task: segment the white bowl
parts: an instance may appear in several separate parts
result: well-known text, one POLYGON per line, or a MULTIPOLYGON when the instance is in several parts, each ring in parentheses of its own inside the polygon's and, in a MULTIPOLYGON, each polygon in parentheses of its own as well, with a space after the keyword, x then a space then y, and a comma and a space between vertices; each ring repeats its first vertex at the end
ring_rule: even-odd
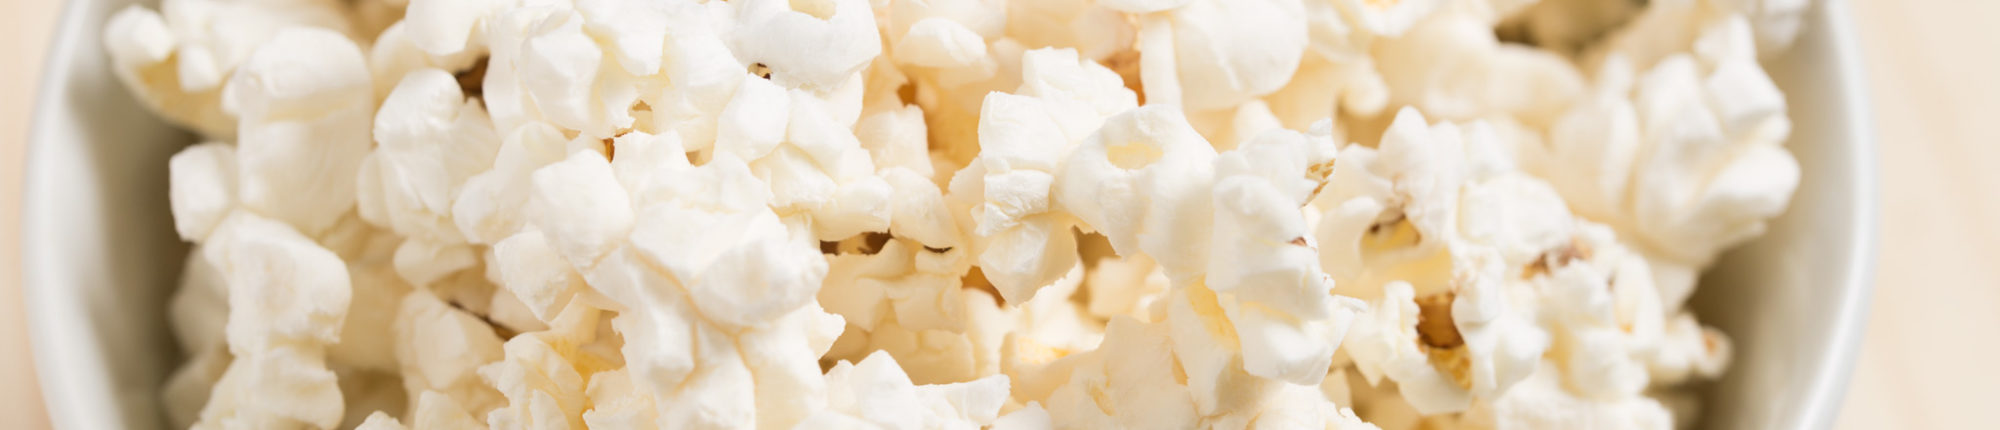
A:
MULTIPOLYGON (((167 158, 194 138, 145 112, 116 81, 101 48, 100 29, 113 11, 141 0, 72 0, 63 18, 45 71, 31 136, 25 182, 23 249, 28 318, 43 394, 56 428, 102 429, 163 427, 158 388, 179 358, 163 312, 188 247, 173 233, 167 198, 167 158)), ((1734 366, 1719 382, 1707 386, 1705 426, 1716 428, 1811 429, 1830 427, 1841 400, 1863 328, 1872 275, 1876 217, 1874 143, 1856 48, 1844 2, 1835 0, 1813 10, 1806 31, 1793 51, 1770 60, 1769 69, 1788 97, 1795 126, 1791 147, 1804 170, 1801 186, 1786 215, 1772 223, 1771 234, 1731 253, 1705 278, 1693 301, 1700 316, 1734 336, 1738 350, 1734 366)))

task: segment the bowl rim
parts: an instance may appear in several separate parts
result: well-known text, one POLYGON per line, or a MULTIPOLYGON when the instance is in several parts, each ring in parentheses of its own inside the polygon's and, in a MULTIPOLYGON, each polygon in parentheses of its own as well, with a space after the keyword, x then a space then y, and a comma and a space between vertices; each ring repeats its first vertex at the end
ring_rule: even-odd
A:
MULTIPOLYGON (((43 63, 24 151, 20 235, 23 301, 34 367, 50 422, 56 428, 96 428, 118 422, 94 406, 113 395, 108 386, 84 386, 77 383, 85 373, 99 370, 64 364, 90 353, 62 340, 88 333, 78 329, 90 316, 53 312, 59 309, 75 309, 80 299, 73 289, 49 287, 43 268, 52 263, 42 253, 28 252, 61 241, 44 227, 54 215, 43 210, 61 199, 49 187, 48 146, 60 144, 50 130, 57 120, 46 107, 56 105, 74 75, 69 72, 78 55, 102 55, 99 48, 82 46, 82 31, 94 31, 88 11, 99 2, 91 0, 71 0, 63 7, 52 42, 43 63)), ((1855 246, 1847 250, 1844 285, 1840 285, 1829 347, 1831 354, 1813 374, 1798 428, 1830 428, 1839 413, 1858 358, 1869 316, 1878 252, 1880 187, 1877 165, 1877 139, 1857 34, 1848 0, 1820 0, 1807 25, 1826 26, 1833 67, 1825 68, 1847 102, 1837 107, 1845 123, 1838 126, 1857 143, 1843 148, 1855 187, 1849 203, 1854 215, 1855 246)))
POLYGON ((1849 203, 1855 216, 1853 224, 1854 245, 1847 250, 1845 284, 1837 290, 1843 294, 1837 305, 1829 347, 1833 354, 1817 371, 1811 381, 1818 386, 1805 392, 1807 399, 1799 428, 1814 429, 1832 428, 1844 402, 1865 334, 1874 290, 1880 224, 1879 217, 1878 137, 1875 128, 1871 97, 1858 38, 1858 27, 1853 24, 1849 0, 1821 0, 1809 24, 1828 28, 1828 44, 1834 65, 1827 69, 1847 102, 1837 107, 1845 121, 1840 127, 1857 142, 1845 148, 1848 171, 1856 188, 1849 203))
POLYGON ((77 382, 83 368, 59 364, 88 353, 60 340, 88 334, 78 328, 87 315, 67 315, 51 311, 57 309, 72 309, 79 300, 72 288, 52 288, 42 269, 50 263, 44 253, 32 252, 58 240, 46 226, 53 215, 44 211, 58 198, 47 186, 49 146, 56 144, 50 130, 58 118, 52 117, 48 108, 57 104, 72 78, 71 66, 79 52, 98 53, 93 47, 80 46, 91 0, 72 0, 63 6, 52 42, 42 65, 24 155, 20 224, 23 301, 36 375, 49 421, 53 428, 80 428, 106 426, 118 421, 100 418, 85 406, 93 398, 107 398, 113 394, 103 386, 83 386, 77 382))

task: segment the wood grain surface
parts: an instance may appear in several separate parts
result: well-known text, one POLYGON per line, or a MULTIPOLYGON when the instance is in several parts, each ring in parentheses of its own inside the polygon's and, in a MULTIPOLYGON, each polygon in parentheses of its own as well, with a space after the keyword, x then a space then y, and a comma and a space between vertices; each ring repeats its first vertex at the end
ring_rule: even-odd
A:
MULTIPOLYGON (((1881 144, 1883 223, 1877 285, 1862 355, 1842 408, 1839 428, 2000 428, 2000 415, 1989 411, 2000 392, 2000 346, 1990 341, 2000 322, 2000 242, 2000 166, 2000 158, 2000 68, 2000 0, 1855 0, 1851 4, 1864 49, 1881 144)), ((19 200, 21 152, 42 58, 62 2, 55 0, 13 0, 0 3, 0 242, 0 413, 9 428, 44 428, 48 426, 32 368, 20 298, 19 200)))

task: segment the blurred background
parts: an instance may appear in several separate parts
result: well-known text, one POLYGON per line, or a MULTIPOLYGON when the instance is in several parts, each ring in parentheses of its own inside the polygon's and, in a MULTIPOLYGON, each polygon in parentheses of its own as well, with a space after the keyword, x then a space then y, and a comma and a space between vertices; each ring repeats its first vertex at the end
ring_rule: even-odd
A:
MULTIPOLYGON (((2000 327, 2000 233, 2000 168, 1984 165, 2000 161, 2000 69, 2000 0, 1849 0, 1852 15, 1858 27, 1873 99, 1880 147, 1882 222, 1876 288, 1863 349, 1842 407, 1838 428, 2000 428, 2000 415, 1988 410, 2000 393, 2000 344, 1989 342, 2000 327)), ((21 301, 19 230, 20 165, 43 58, 63 0, 7 0, 0 3, 0 415, 8 421, 0 427, 32 429, 48 427, 31 360, 21 301)))

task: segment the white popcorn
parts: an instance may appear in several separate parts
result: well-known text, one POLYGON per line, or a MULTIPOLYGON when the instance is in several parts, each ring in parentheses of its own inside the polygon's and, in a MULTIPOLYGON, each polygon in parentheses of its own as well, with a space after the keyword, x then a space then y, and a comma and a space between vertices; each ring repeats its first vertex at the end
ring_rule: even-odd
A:
POLYGON ((305 425, 329 427, 339 424, 343 410, 339 389, 325 361, 325 347, 339 340, 351 295, 348 273, 340 258, 286 224, 239 211, 223 221, 203 250, 203 256, 221 273, 228 286, 229 322, 225 328, 229 352, 234 359, 215 384, 195 426, 199 428, 254 427, 305 425))
POLYGON ((174 155, 169 161, 170 182, 169 200, 173 211, 176 229, 184 240, 200 241, 206 238, 228 213, 237 206, 236 192, 238 188, 236 178, 237 170, 234 146, 218 143, 207 143, 189 147, 174 155))
POLYGON ((424 427, 427 398, 435 396, 450 400, 452 409, 460 409, 461 414, 469 410, 474 416, 483 417, 487 411, 501 405, 504 400, 499 393, 482 382, 477 373, 478 367, 503 359, 502 341, 487 325, 472 314, 453 308, 427 291, 420 290, 405 296, 400 306, 395 329, 397 361, 401 364, 405 390, 414 400, 418 427, 424 427))
POLYGON ((1175 67, 1181 90, 1180 102, 1190 110, 1209 110, 1229 107, 1275 91, 1289 81, 1307 47, 1307 27, 1301 0, 1251 0, 1243 1, 1191 0, 1183 7, 1170 11, 1175 67))
POLYGON ((359 430, 408 430, 399 420, 380 411, 376 411, 371 414, 354 429, 359 430))
POLYGON ((1152 259, 1142 254, 1124 258, 1099 260, 1090 272, 1083 285, 1089 289, 1088 310, 1094 316, 1106 319, 1118 316, 1127 316, 1143 321, 1150 321, 1147 309, 1165 296, 1170 282, 1152 259))
POLYGON ((1460 419, 1465 427, 1478 428, 1542 428, 1565 429, 1616 428, 1643 429, 1667 429, 1673 427, 1668 411, 1653 399, 1643 396, 1633 396, 1610 400, 1596 400, 1578 397, 1565 390, 1560 382, 1553 376, 1555 372, 1546 364, 1517 386, 1512 394, 1469 411, 1460 419))
POLYGON ((564 145, 566 141, 556 129, 545 124, 533 123, 518 128, 504 139, 493 162, 494 168, 467 179, 452 207, 453 218, 459 229, 471 243, 493 244, 513 235, 526 226, 530 217, 526 209, 532 193, 532 172, 542 167, 565 159, 564 145))
POLYGON ((115 75, 152 110, 171 121, 193 129, 210 138, 226 139, 238 134, 236 122, 241 113, 226 108, 224 86, 261 46, 289 28, 318 28, 345 35, 350 33, 344 5, 335 1, 313 0, 281 2, 253 2, 202 0, 177 0, 161 2, 159 12, 133 5, 117 12, 106 24, 104 43, 112 58, 115 75))
POLYGON ((1384 36, 1393 38, 1399 36, 1447 2, 1439 0, 1406 0, 1384 1, 1352 0, 1316 0, 1331 3, 1339 10, 1347 25, 1366 34, 1384 36))
POLYGON ((592 369, 587 367, 593 360, 580 348, 593 341, 598 324, 599 310, 583 306, 566 307, 562 314, 553 318, 551 330, 523 334, 508 340, 504 346, 505 359, 479 368, 480 376, 507 397, 508 405, 490 413, 486 422, 494 428, 583 428, 582 412, 587 408, 584 375, 592 369))
POLYGON ((531 223, 546 234, 551 244, 564 259, 574 266, 590 267, 618 244, 632 227, 634 218, 631 200, 614 175, 609 161, 601 154, 590 151, 572 152, 565 160, 535 170, 532 176, 532 188, 527 209, 531 215, 531 223))
POLYGON ((501 273, 500 285, 518 297, 537 318, 543 321, 551 321, 578 294, 585 288, 581 275, 568 266, 540 231, 530 230, 518 234, 493 245, 494 260, 501 273))
MULTIPOLYGON (((1764 221, 1782 213, 1798 182, 1798 162, 1778 145, 1790 134, 1783 98, 1758 65, 1749 25, 1739 17, 1718 20, 1700 31, 1695 55, 1669 55, 1635 78, 1622 51, 1606 57, 1601 75, 1607 75, 1590 102, 1572 108, 1552 134, 1552 146, 1542 171, 1569 200, 1581 202, 1578 212, 1617 227, 1662 265, 1705 267, 1720 252, 1764 231, 1764 221), (1611 141, 1602 147, 1589 143, 1600 139, 1611 141)), ((1683 294, 1671 294, 1668 303, 1677 308, 1683 294)), ((1662 290, 1687 290, 1668 282, 1661 282, 1662 290)))
POLYGON ((390 228, 403 235, 448 243, 464 241, 463 235, 451 217, 453 206, 463 185, 475 175, 492 169, 501 144, 479 102, 465 100, 456 80, 449 73, 435 69, 420 69, 408 73, 389 95, 375 116, 374 133, 378 146, 374 158, 382 192, 383 211, 390 228))
POLYGON ((911 25, 908 30, 894 46, 893 52, 898 59, 913 65, 925 67, 961 67, 971 65, 987 55, 987 48, 984 38, 957 22, 943 18, 927 18, 911 25))
POLYGON ((898 366, 896 361, 886 354, 878 352, 857 363, 841 362, 825 373, 829 393, 828 408, 800 423, 804 427, 834 426, 841 427, 900 429, 941 428, 977 428, 994 423, 1007 396, 1009 381, 1005 375, 996 375, 970 382, 935 385, 913 385, 898 366))
POLYGON ((1582 92, 1582 78, 1566 59, 1543 51, 1498 43, 1491 25, 1471 14, 1449 10, 1421 22, 1401 37, 1385 39, 1375 44, 1375 61, 1390 92, 1390 105, 1411 105, 1434 119, 1471 120, 1496 115, 1508 115, 1537 126, 1549 123, 1582 92))
POLYGON ((497 13, 512 2, 501 0, 409 0, 404 20, 410 38, 415 46, 434 55, 449 55, 466 49, 475 39, 475 30, 490 14, 497 13))
POLYGON ((413 288, 396 275, 390 265, 380 261, 350 262, 347 269, 352 287, 352 292, 347 317, 341 331, 341 339, 328 350, 328 360, 333 364, 393 374, 399 371, 396 353, 395 325, 402 300, 413 288))
POLYGON ((370 77, 359 49, 343 35, 322 29, 293 29, 280 31, 247 58, 223 91, 225 109, 238 114, 237 180, 240 200, 245 207, 291 224, 307 234, 318 234, 331 226, 356 201, 355 175, 370 146, 369 132, 373 101, 370 92, 370 77))
POLYGON ((769 70, 770 79, 787 87, 821 90, 836 86, 858 71, 881 51, 874 14, 866 0, 753 0, 734 4, 737 21, 728 44, 744 64, 761 64, 769 70))
POLYGON ((1657 0, 1635 7, 1560 0, 671 0, 164 0, 159 10, 120 10, 103 31, 114 72, 141 103, 203 136, 168 162, 175 233, 195 245, 167 313, 186 360, 160 391, 169 423, 198 428, 1304 428, 1664 428, 1696 418, 1684 383, 1721 376, 1734 352, 1729 338, 1684 308, 1695 282, 1721 251, 1761 234, 1798 186, 1785 98, 1756 60, 1791 43, 1808 3, 1798 0, 1657 0))
POLYGON ((986 97, 979 121, 980 153, 974 164, 958 173, 951 187, 953 194, 976 196, 980 201, 973 210, 974 233, 983 239, 977 258, 988 279, 993 281, 1004 299, 1017 302, 1032 299, 1036 289, 1055 280, 1077 263, 1068 214, 1058 208, 1052 192, 1066 154, 1086 140, 1089 133, 1101 124, 1105 116, 1135 105, 1131 92, 1123 88, 1112 71, 1093 64, 1079 65, 1071 50, 1038 50, 1025 53, 1022 62, 1023 84, 1016 94, 996 93, 986 97))
POLYGON ((1085 225, 1106 235, 1121 255, 1143 251, 1165 267, 1170 278, 1177 279, 1195 275, 1193 268, 1205 265, 1208 238, 1201 234, 1210 224, 1212 215, 1209 189, 1215 152, 1188 124, 1185 118, 1172 108, 1148 106, 1109 118, 1104 127, 1078 147, 1064 164, 1055 190, 1058 206, 1074 214, 1085 225))

